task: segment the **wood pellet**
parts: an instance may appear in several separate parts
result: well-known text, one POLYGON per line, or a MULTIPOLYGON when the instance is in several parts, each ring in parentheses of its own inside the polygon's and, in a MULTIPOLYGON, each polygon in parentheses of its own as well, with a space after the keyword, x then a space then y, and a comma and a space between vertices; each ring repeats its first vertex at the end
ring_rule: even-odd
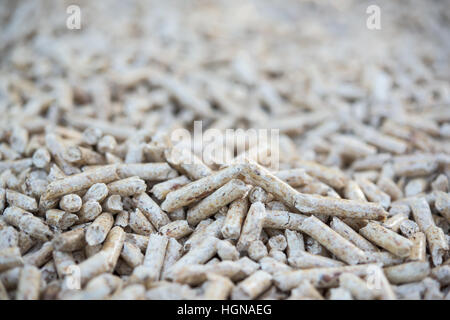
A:
POLYGON ((188 6, 181 1, 150 3, 131 0, 128 5, 95 6, 90 1, 79 0, 82 17, 97 17, 83 22, 81 30, 67 30, 60 12, 66 12, 63 1, 50 8, 42 1, 0 2, 0 39, 0 300, 111 300, 178 299, 201 300, 341 300, 450 299, 450 77, 448 11, 443 0, 433 2, 434 11, 418 0, 410 1, 415 13, 406 12, 400 4, 382 0, 384 29, 373 32, 360 25, 366 8, 359 1, 346 1, 344 22, 332 2, 272 1, 196 1, 188 6), (342 25, 338 34, 332 27, 342 25))

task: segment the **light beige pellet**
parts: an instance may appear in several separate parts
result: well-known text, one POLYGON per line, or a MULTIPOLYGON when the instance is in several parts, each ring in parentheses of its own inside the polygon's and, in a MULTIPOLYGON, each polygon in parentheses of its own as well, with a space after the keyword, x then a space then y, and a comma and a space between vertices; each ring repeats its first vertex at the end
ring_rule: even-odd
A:
POLYGON ((433 262, 435 266, 440 265, 442 262, 444 253, 449 250, 449 245, 445 238, 443 230, 435 225, 431 212, 430 206, 429 205, 425 198, 421 197, 420 198, 416 198, 410 201, 411 210, 415 221, 418 225, 420 229, 426 236, 428 245, 433 262))
POLYGON ((413 221, 408 219, 402 221, 399 228, 401 233, 405 236, 405 237, 410 238, 416 233, 419 232, 419 228, 417 224, 413 221))
POLYGON ((47 149, 44 147, 40 147, 33 153, 32 160, 35 167, 40 168, 44 168, 48 166, 50 162, 51 158, 51 156, 47 149))
POLYGON ((200 242, 197 246, 193 247, 190 251, 178 260, 168 271, 167 277, 170 277, 176 271, 183 266, 194 264, 202 264, 206 262, 214 256, 217 252, 217 242, 219 241, 217 238, 209 236, 204 238, 202 242, 200 242))
POLYGON ((204 290, 203 299, 212 300, 226 300, 229 296, 234 286, 233 282, 227 278, 216 274, 207 274, 207 281, 204 286, 204 290))
POLYGON ((404 262, 404 258, 401 258, 389 252, 385 251, 365 251, 366 255, 368 259, 368 263, 376 263, 382 266, 390 266, 399 264, 403 262, 404 262))
POLYGON ((301 231, 301 222, 308 217, 301 214, 292 213, 287 211, 270 210, 266 210, 266 215, 264 221, 264 228, 283 229, 288 229, 297 231, 301 231))
POLYGON ((148 181, 164 181, 168 179, 175 178, 179 174, 166 163, 140 163, 134 164, 128 163, 126 164, 117 164, 117 173, 120 179, 123 179, 135 176, 138 176, 140 179, 148 181))
POLYGON ((345 175, 340 170, 324 166, 312 161, 297 161, 296 163, 299 167, 305 169, 306 173, 316 178, 332 187, 336 189, 340 189, 344 187, 347 179, 345 175))
POLYGON ((85 129, 82 134, 82 138, 83 142, 89 145, 93 146, 97 144, 98 140, 102 137, 103 133, 101 129, 99 128, 91 127, 89 127, 85 129))
POLYGON ((65 230, 67 229, 76 223, 79 219, 77 215, 60 210, 56 209, 50 209, 46 211, 45 215, 47 224, 62 229, 60 230, 65 230))
POLYGON ((119 180, 111 183, 107 185, 110 194, 117 194, 123 197, 132 196, 136 194, 139 194, 146 191, 147 186, 145 181, 136 176, 128 178, 119 180))
POLYGON ((123 209, 123 204, 122 199, 120 195, 114 194, 116 195, 110 195, 106 198, 102 204, 102 210, 105 211, 110 212, 114 214, 121 212, 123 209))
POLYGON ((136 234, 148 236, 152 233, 156 232, 155 228, 152 225, 144 215, 137 207, 136 209, 130 212, 129 215, 129 222, 128 224, 130 227, 136 234))
POLYGON ((149 239, 149 237, 148 236, 140 235, 132 233, 126 233, 126 241, 134 244, 142 251, 140 252, 145 252, 146 250, 149 239))
POLYGON ((25 195, 16 191, 8 189, 6 189, 6 200, 10 206, 15 206, 29 212, 35 212, 38 210, 38 206, 36 200, 33 198, 25 195))
POLYGON ((122 250, 123 245, 125 241, 125 233, 122 228, 116 226, 109 232, 101 251, 80 263, 78 266, 80 270, 81 282, 82 285, 86 283, 87 281, 100 274, 106 272, 111 272, 114 270, 122 250))
POLYGON ((394 201, 403 198, 403 193, 402 191, 393 180, 385 176, 381 176, 383 177, 380 177, 377 183, 378 188, 385 193, 390 196, 391 200, 394 201))
POLYGON ((220 208, 230 203, 235 200, 244 196, 249 189, 241 180, 233 179, 218 189, 213 193, 199 202, 198 204, 191 208, 187 212, 187 220, 190 225, 195 225, 202 220, 206 219, 213 214, 220 208))
POLYGON ((287 258, 285 253, 279 250, 275 249, 270 249, 269 252, 269 256, 278 261, 284 264, 288 263, 287 262, 287 258))
POLYGON ((165 279, 167 274, 169 270, 182 256, 184 252, 183 247, 177 240, 173 238, 169 238, 167 246, 163 264, 161 274, 161 279, 165 279))
POLYGON ((408 216, 405 214, 401 213, 388 218, 385 222, 384 220, 383 226, 395 232, 398 232, 402 223, 407 220, 408 220, 408 216))
POLYGON ((411 236, 410 239, 413 243, 413 248, 412 246, 410 257, 409 255, 408 260, 413 261, 425 261, 426 259, 426 237, 424 233, 420 232, 417 232, 411 236))
POLYGON ((312 254, 316 255, 320 255, 325 257, 329 257, 331 255, 330 254, 327 249, 323 246, 316 240, 310 236, 306 235, 305 238, 305 247, 306 251, 312 254))
POLYGON ((335 267, 344 266, 344 263, 336 260, 317 255, 312 254, 305 251, 301 251, 296 254, 298 255, 288 259, 289 265, 295 268, 301 269, 318 268, 335 267))
POLYGON ((23 259, 21 255, 20 250, 18 247, 9 247, 1 250, 0 251, 0 272, 3 272, 16 267, 22 266, 24 263, 23 259))
POLYGON ((304 232, 316 240, 341 260, 349 264, 357 264, 365 261, 366 257, 363 251, 347 240, 318 219, 312 216, 303 221, 301 227, 303 232, 304 232))
POLYGON ((376 291, 370 288, 367 282, 363 280, 359 277, 351 273, 342 273, 339 278, 339 285, 344 288, 351 292, 352 296, 353 296, 358 300, 372 300, 377 298, 376 291))
POLYGON ((169 217, 171 221, 181 220, 185 220, 186 218, 186 213, 184 209, 185 208, 178 208, 180 209, 176 209, 176 210, 169 213, 168 214, 169 217))
POLYGON ((161 227, 159 231, 161 234, 178 239, 185 237, 192 233, 193 231, 186 220, 179 220, 167 224, 161 227))
POLYGON ((371 182, 367 179, 361 178, 357 178, 358 185, 360 186, 365 195, 369 201, 373 202, 378 203, 385 209, 389 208, 391 200, 390 196, 384 192, 373 183, 371 182))
POLYGON ((394 284, 400 284, 420 281, 429 275, 430 271, 430 266, 428 262, 416 261, 418 262, 410 262, 403 264, 395 266, 384 268, 384 272, 389 281, 394 284))
POLYGON ((133 201, 138 209, 139 208, 142 212, 157 230, 158 230, 163 226, 169 223, 170 221, 166 213, 159 207, 157 203, 153 201, 149 195, 145 193, 138 194, 133 197, 133 201))
POLYGON ((102 166, 95 169, 72 175, 52 182, 48 185, 45 193, 43 196, 43 200, 47 200, 59 197, 67 194, 76 192, 90 187, 96 183, 108 183, 118 179, 116 165, 105 165, 107 166, 102 166))
POLYGON ((291 294, 288 299, 291 300, 324 300, 323 296, 322 296, 316 288, 312 285, 310 281, 302 281, 299 285, 292 289, 291 294))
POLYGON ((70 274, 70 268, 75 265, 75 261, 71 252, 66 252, 54 250, 53 253, 53 259, 59 279, 63 279, 66 275, 70 274))
POLYGON ((354 300, 350 291, 344 288, 340 287, 336 288, 333 288, 329 290, 328 299, 331 300, 354 300))
POLYGON ((63 251, 67 252, 71 252, 82 249, 85 245, 85 232, 84 228, 81 228, 61 233, 55 236, 53 240, 53 246, 55 250, 63 251))
POLYGON ((33 252, 29 253, 26 254, 23 258, 25 264, 33 265, 37 267, 40 267, 46 263, 51 259, 53 250, 54 250, 52 242, 49 241, 42 244, 42 246, 37 250, 33 252))
POLYGON ((291 270, 292 268, 286 264, 286 257, 284 257, 284 260, 276 257, 277 256, 273 254, 273 249, 269 254, 269 256, 266 256, 260 259, 258 263, 263 271, 267 272, 272 275, 273 275, 279 272, 291 270))
POLYGON ((432 259, 434 265, 437 266, 442 264, 445 253, 449 251, 449 247, 450 245, 442 229, 438 227, 433 225, 425 232, 426 237, 428 246, 432 259))
POLYGON ((114 223, 115 226, 119 226, 123 228, 127 227, 129 224, 129 219, 130 215, 128 211, 121 211, 116 215, 114 223))
POLYGON ((279 235, 269 238, 269 239, 267 244, 269 249, 274 249, 278 250, 283 251, 285 250, 287 246, 287 242, 285 236, 283 235, 279 235))
POLYGON ((158 281, 160 278, 165 255, 168 242, 168 237, 155 234, 150 234, 149 241, 143 262, 143 266, 149 269, 148 278, 153 281, 158 281))
POLYGON ((438 212, 450 223, 450 196, 448 193, 442 192, 437 192, 436 194, 435 207, 438 212))
POLYGON ((288 211, 288 208, 282 202, 278 201, 272 201, 266 204, 266 209, 269 210, 284 211, 288 211))
POLYGON ((108 187, 103 183, 95 183, 90 187, 84 195, 83 198, 83 203, 85 203, 91 200, 93 201, 102 202, 108 195, 108 187))
POLYGON ((391 216, 399 214, 404 214, 408 216, 409 216, 411 211, 410 207, 406 204, 396 203, 392 203, 391 207, 389 211, 389 216, 391 216))
POLYGON ((445 193, 449 191, 449 183, 448 179, 444 174, 440 174, 431 184, 431 189, 434 191, 441 191, 445 193))
POLYGON ((0 211, 4 212, 3 211, 5 207, 6 199, 6 189, 2 188, 0 188, 0 211))
POLYGON ((251 242, 258 240, 260 236, 264 223, 266 213, 264 205, 260 202, 256 202, 251 205, 248 212, 243 226, 242 231, 236 246, 239 251, 246 251, 251 242))
POLYGON ((213 171, 199 158, 189 150, 185 148, 169 148, 164 153, 166 160, 171 166, 175 168, 179 171, 186 175, 193 180, 197 180, 209 176, 213 171))
POLYGON ((98 140, 97 145, 97 150, 102 153, 111 152, 113 152, 117 145, 117 141, 116 140, 113 136, 108 134, 109 135, 105 135, 98 140))
POLYGON ((368 268, 374 265, 368 264, 363 265, 347 266, 340 267, 324 268, 317 268, 302 270, 297 270, 282 272, 278 274, 274 275, 274 282, 277 287, 284 291, 290 290, 296 287, 303 281, 310 281, 313 286, 320 288, 324 288, 336 286, 338 285, 338 279, 341 274, 349 272, 358 276, 364 276, 368 273, 368 268))
POLYGON ((293 187, 300 187, 308 184, 313 182, 314 179, 306 173, 306 170, 302 168, 295 168, 297 169, 293 169, 281 170, 275 173, 276 178, 277 177, 288 184, 293 187))
POLYGON ((18 207, 12 207, 5 208, 3 215, 5 221, 14 226, 25 232, 31 236, 35 238, 43 241, 47 241, 53 234, 45 223, 39 218, 38 218, 18 207))
POLYGON ((72 213, 76 212, 80 210, 82 205, 82 201, 81 197, 75 194, 69 194, 62 197, 59 203, 60 208, 65 211, 72 213))
POLYGON ((81 299, 86 300, 98 300, 107 298, 117 290, 119 289, 122 284, 122 280, 118 277, 110 274, 102 274, 94 278, 89 281, 84 289, 81 293, 81 299))
POLYGON ((220 231, 223 226, 224 221, 225 217, 221 216, 214 221, 208 219, 204 220, 197 225, 197 227, 191 235, 184 244, 184 249, 189 250, 193 247, 202 242, 206 237, 211 236, 218 238, 220 237, 221 231, 220 231))
POLYGON ((33 160, 30 158, 24 158, 26 159, 14 160, 10 160, 0 161, 0 173, 5 171, 8 170, 12 170, 16 172, 19 172, 26 169, 31 167, 33 164, 33 160))
POLYGON ((414 155, 409 155, 396 157, 394 160, 394 169, 397 176, 413 177, 422 176, 428 175, 432 173, 437 169, 438 165, 437 159, 432 155, 428 155, 416 154, 414 155))
POLYGON ((16 298, 18 300, 37 300, 39 299, 41 279, 41 272, 35 266, 27 265, 22 268, 17 289, 16 298))
POLYGON ((351 168, 358 171, 365 170, 374 170, 381 169, 385 163, 391 159, 393 155, 386 153, 378 153, 378 154, 366 156, 365 158, 359 159, 353 162, 351 168))
POLYGON ((255 261, 258 261, 263 258, 267 256, 268 256, 268 252, 267 248, 262 241, 258 240, 251 242, 249 246, 247 251, 250 258, 255 261))
POLYGON ((16 160, 20 158, 20 154, 9 146, 9 145, 5 143, 1 143, 0 146, 0 151, 4 158, 8 160, 16 160))
POLYGON ((10 300, 8 293, 2 282, 0 280, 0 301, 6 300, 10 300))
POLYGON ((319 181, 315 181, 301 188, 296 189, 302 193, 309 194, 313 194, 325 196, 339 199, 340 198, 341 198, 339 194, 332 188, 324 183, 319 181))
POLYGON ((19 245, 19 234, 15 228, 11 226, 8 226, 1 229, 0 230, 0 250, 11 247, 18 247, 19 245))
POLYGON ((223 240, 222 240, 217 243, 217 254, 220 258, 222 261, 229 260, 238 260, 239 258, 239 253, 235 246, 230 243, 230 242, 223 240))
POLYGON ((366 142, 375 146, 383 150, 396 154, 401 154, 406 152, 408 145, 403 141, 399 139, 382 133, 371 127, 360 124, 354 124, 353 129, 356 135, 366 142))
POLYGON ((102 248, 103 245, 102 244, 98 244, 93 246, 87 245, 85 246, 84 251, 86 258, 88 258, 94 255, 99 252, 102 248))
POLYGON ((100 215, 102 211, 102 206, 97 201, 93 200, 89 200, 83 204, 80 210, 77 214, 79 219, 79 222, 87 222, 92 221, 100 215))
POLYGON ((36 242, 36 240, 29 236, 29 235, 22 231, 20 231, 19 234, 19 243, 18 245, 20 249, 21 254, 24 254, 29 251, 28 250, 32 248, 36 242))
POLYGON ((359 234, 346 224, 336 217, 333 217, 332 222, 331 220, 330 226, 333 230, 343 237, 351 242, 360 249, 364 251, 371 251, 373 252, 378 250, 375 246, 359 234))
POLYGON ((233 288, 231 296, 233 300, 250 300, 256 298, 267 289, 269 288, 272 283, 272 276, 264 271, 257 271, 249 277, 241 282, 234 288, 233 288))
POLYGON ((129 242, 125 242, 122 249, 121 256, 120 256, 130 267, 135 268, 140 265, 141 265, 144 259, 144 256, 139 248, 135 245, 129 242))
POLYGON ((251 203, 258 202, 267 203, 273 200, 273 196, 264 191, 265 190, 260 187, 254 187, 249 191, 248 195, 248 199, 249 199, 251 203))
POLYGON ((203 178, 190 183, 178 189, 167 194, 166 198, 161 205, 162 209, 168 212, 171 212, 181 207, 188 205, 205 197, 211 193, 211 192, 220 187, 229 181, 237 177, 242 173, 243 167, 242 165, 236 164, 237 165, 232 165, 203 178))
POLYGON ((432 277, 438 281, 442 286, 445 286, 450 284, 450 265, 442 265, 431 269, 431 277, 432 277))
POLYGON ((365 227, 359 230, 362 236, 390 252, 400 257, 406 257, 410 255, 413 244, 411 241, 388 229, 378 224, 373 222, 369 222, 365 227))
POLYGON ((144 300, 145 298, 145 288, 143 285, 139 284, 133 284, 135 285, 130 285, 118 292, 114 294, 111 298, 111 300, 144 300))
POLYGON ((165 199, 167 195, 167 194, 180 188, 191 182, 186 176, 183 175, 178 177, 174 178, 168 180, 154 185, 151 190, 150 192, 160 201, 165 199))
POLYGON ((287 244, 286 251, 288 258, 293 258, 297 256, 300 252, 305 250, 304 240, 302 234, 296 231, 286 229, 284 234, 285 234, 287 244))
POLYGON ((406 185, 404 188, 405 196, 406 197, 412 197, 417 195, 420 194, 425 191, 428 185, 428 183, 425 179, 421 178, 414 178, 416 179, 411 179, 406 185))
POLYGON ((224 238, 227 238, 235 240, 239 238, 241 231, 242 225, 244 218, 247 213, 248 209, 248 201, 246 197, 240 199, 234 200, 229 206, 225 220, 221 231, 224 238))
POLYGON ((101 243, 105 240, 108 233, 112 227, 114 222, 114 219, 111 213, 104 212, 95 219, 92 224, 91 224, 86 228, 85 237, 86 241, 88 245, 93 246, 101 243))

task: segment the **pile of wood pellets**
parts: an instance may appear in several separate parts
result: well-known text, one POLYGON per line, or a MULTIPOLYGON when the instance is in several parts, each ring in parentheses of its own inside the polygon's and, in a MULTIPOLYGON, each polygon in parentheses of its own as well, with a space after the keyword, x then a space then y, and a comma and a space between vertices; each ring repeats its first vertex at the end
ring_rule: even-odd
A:
POLYGON ((0 281, 0 299, 284 299, 299 300, 450 299, 450 57, 449 12, 445 1, 427 3, 378 1, 382 11, 382 30, 370 30, 365 26, 367 1, 200 1, 2 1, 0 5, 0 281), (223 150, 232 160, 225 163, 202 152, 214 142, 201 141, 197 149, 174 143, 172 133, 180 128, 191 131, 195 121, 201 121, 204 130, 251 129, 275 129, 279 134, 277 163, 266 153, 238 153, 234 150, 223 150), (81 8, 81 30, 66 28, 66 7, 74 2, 81 8))

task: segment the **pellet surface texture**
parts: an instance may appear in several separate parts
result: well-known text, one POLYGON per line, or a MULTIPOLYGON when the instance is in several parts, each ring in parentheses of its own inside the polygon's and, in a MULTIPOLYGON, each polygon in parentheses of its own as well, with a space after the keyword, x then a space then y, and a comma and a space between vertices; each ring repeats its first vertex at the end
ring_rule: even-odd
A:
MULTIPOLYGON (((40 0, 19 1, 3 0, 0 5, 0 300, 450 300, 450 12, 447 0, 361 1, 236 0, 166 1, 149 0, 67 1, 40 0)), ((294 317, 305 317, 301 305, 294 317)), ((362 315, 348 307, 347 314, 362 315)))

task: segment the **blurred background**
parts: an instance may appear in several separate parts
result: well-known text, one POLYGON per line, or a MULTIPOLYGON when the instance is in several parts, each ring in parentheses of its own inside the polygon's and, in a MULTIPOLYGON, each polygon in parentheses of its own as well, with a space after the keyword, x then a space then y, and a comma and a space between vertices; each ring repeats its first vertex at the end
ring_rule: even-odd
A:
POLYGON ((0 109, 11 117, 27 122, 28 116, 41 115, 51 122, 71 124, 68 119, 75 115, 98 118, 120 125, 140 128, 176 122, 190 128, 194 120, 204 120, 204 128, 262 127, 279 128, 300 144, 306 138, 302 133, 330 118, 364 122, 376 127, 386 118, 394 118, 403 123, 406 115, 414 114, 419 117, 433 109, 433 118, 442 113, 443 121, 450 119, 450 1, 367 1, 355 0, 325 1, 275 0, 253 1, 208 0, 186 1, 5 1, 0 2, 0 109), (81 28, 72 30, 67 27, 67 7, 72 4, 79 5, 81 28), (380 7, 380 30, 371 30, 366 26, 369 15, 366 11, 371 4, 380 7), (38 112, 26 104, 37 99, 57 99, 53 108, 40 107, 38 112))

